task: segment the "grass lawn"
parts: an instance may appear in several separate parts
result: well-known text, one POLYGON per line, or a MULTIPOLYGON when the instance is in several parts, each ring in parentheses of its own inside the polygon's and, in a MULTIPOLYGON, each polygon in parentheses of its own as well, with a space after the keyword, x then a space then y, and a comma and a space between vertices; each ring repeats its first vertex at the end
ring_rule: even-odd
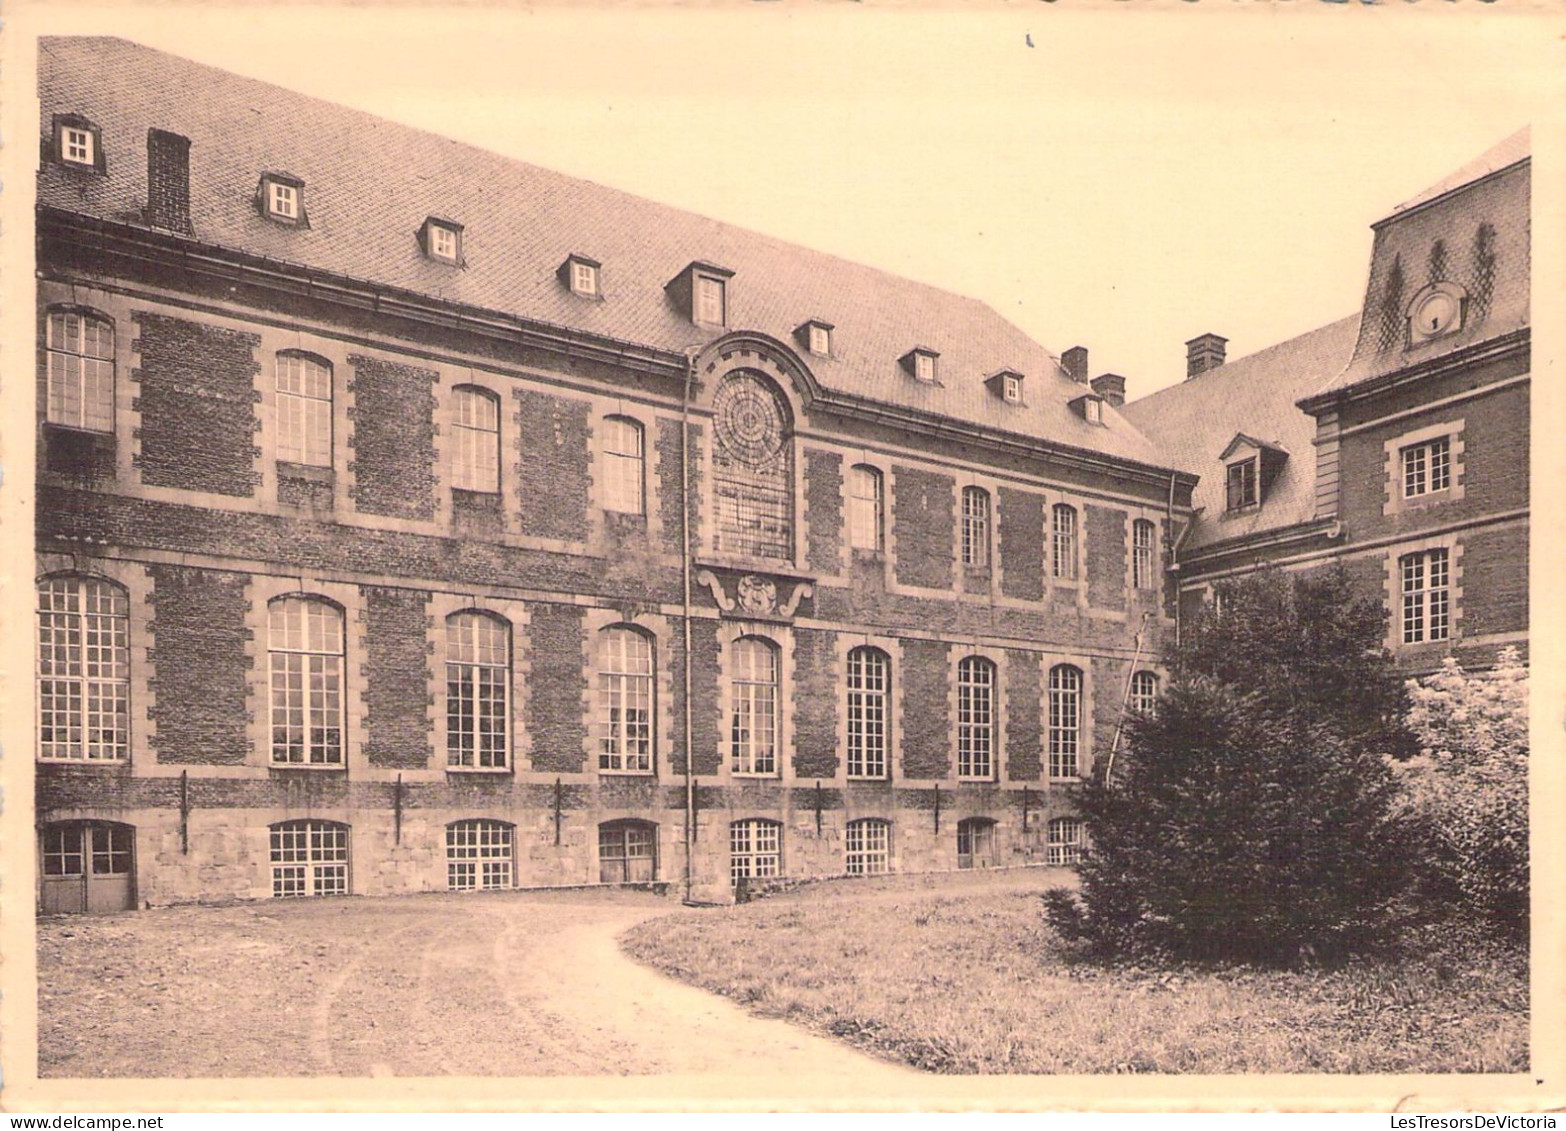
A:
POLYGON ((1337 971, 1106 969, 1067 962, 1044 919, 1040 891, 1063 882, 1061 873, 1027 872, 978 888, 924 878, 894 878, 817 885, 742 906, 642 923, 622 938, 627 953, 677 978, 730 997, 765 1015, 783 1017, 925 1069, 944 1073, 1305 1073, 1522 1072, 1528 1067, 1527 954, 1482 942, 1450 946, 1438 957, 1356 965, 1337 971))

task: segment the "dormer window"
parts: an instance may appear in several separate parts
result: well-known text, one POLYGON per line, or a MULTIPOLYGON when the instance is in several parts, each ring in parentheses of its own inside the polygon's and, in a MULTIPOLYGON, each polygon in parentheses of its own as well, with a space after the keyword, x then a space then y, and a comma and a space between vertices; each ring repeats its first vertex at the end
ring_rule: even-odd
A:
POLYGON ((1226 510, 1233 512, 1255 506, 1258 502, 1257 483, 1257 459, 1253 457, 1232 463, 1227 466, 1226 481, 1226 510))
POLYGON ((937 362, 939 355, 936 351, 923 347, 915 347, 900 359, 901 364, 918 381, 928 384, 935 384, 938 380, 937 362))
POLYGON ((1243 434, 1237 434, 1218 458, 1225 464, 1225 509, 1228 514, 1260 506, 1265 500, 1272 484, 1288 459, 1287 451, 1275 444, 1257 440, 1243 434))
POLYGON ((1023 404, 1022 388, 1023 384, 1023 374, 1012 370, 1001 370, 987 378, 985 382, 993 394, 1009 404, 1023 404))
POLYGON ((600 262, 585 256, 573 253, 562 263, 557 272, 557 276, 562 284, 574 294, 587 298, 596 299, 601 298, 600 262))
POLYGON ((431 215, 427 218, 419 233, 421 245, 427 258, 454 265, 462 265, 462 240, 463 224, 431 215))
POLYGON ((308 226, 303 197, 304 183, 301 179, 282 173, 264 173, 260 180, 257 192, 258 206, 263 216, 276 222, 298 226, 308 226))
POLYGON ((727 283, 734 273, 728 269, 700 261, 694 261, 665 286, 668 295, 691 321, 699 325, 722 327, 727 325, 727 283))
POLYGON ((70 167, 100 172, 105 170, 99 127, 79 115, 56 115, 53 122, 52 156, 59 163, 70 167))
POLYGON ((1095 394, 1085 394, 1068 402, 1070 408, 1078 415, 1090 424, 1103 426, 1103 398, 1095 394))
POLYGON ((818 319, 811 319, 795 329, 795 340, 812 355, 824 357, 832 356, 832 333, 834 328, 831 324, 818 319))

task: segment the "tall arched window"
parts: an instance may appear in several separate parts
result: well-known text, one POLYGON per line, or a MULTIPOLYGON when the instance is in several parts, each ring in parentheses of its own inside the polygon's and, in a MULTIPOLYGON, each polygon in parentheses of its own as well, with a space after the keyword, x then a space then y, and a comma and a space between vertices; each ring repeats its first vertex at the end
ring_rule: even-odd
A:
POLYGON ((320 820, 293 820, 270 825, 270 857, 272 868, 272 896, 277 897, 305 897, 348 894, 349 826, 340 823, 320 820))
POLYGON ((850 821, 846 828, 846 870, 849 875, 861 875, 882 874, 889 871, 890 824, 884 819, 868 818, 850 821))
POLYGON ((506 889, 513 887, 514 861, 514 826, 508 823, 489 819, 472 819, 454 822, 446 826, 448 873, 448 888, 452 891, 506 889))
POLYGON ((963 566, 975 568, 988 568, 990 559, 990 498, 988 493, 981 488, 969 486, 962 490, 961 556, 963 566))
POLYGON ((1158 691, 1158 682, 1155 674, 1147 671, 1141 671, 1133 674, 1130 692, 1130 708, 1140 714, 1149 715, 1155 711, 1158 691))
POLYGON ((993 780, 995 767, 995 711, 996 667, 987 658, 971 656, 963 659, 958 666, 958 778, 964 780, 993 780))
POLYGON ((775 775, 778 771, 777 749, 778 743, 779 666, 778 648, 772 642, 759 637, 747 636, 738 639, 733 645, 731 663, 731 771, 736 774, 753 775, 775 775))
POLYGON ((271 760, 277 764, 343 765, 343 733, 342 691, 344 640, 342 610, 319 598, 289 596, 276 599, 269 606, 269 668, 271 688, 271 760))
POLYGON ((598 633, 598 658, 600 709, 599 768, 604 771, 642 773, 652 772, 653 764, 654 688, 652 642, 642 633, 626 626, 611 626, 598 633))
POLYGON ((1133 522, 1133 577, 1134 587, 1140 589, 1150 589, 1157 587, 1156 526, 1151 520, 1139 519, 1133 522))
POLYGON ((498 396, 488 390, 474 386, 457 386, 452 393, 453 419, 452 486, 458 489, 490 494, 499 493, 500 439, 500 412, 498 396))
POLYGON ((640 516, 645 513, 645 475, 644 432, 640 423, 627 417, 611 416, 603 421, 604 478, 603 497, 605 510, 640 516))
POLYGON ((1049 678, 1048 705, 1048 766, 1050 779, 1076 778, 1079 774, 1082 672, 1074 666, 1058 665, 1051 669, 1049 678))
POLYGON ((857 465, 850 469, 849 484, 849 531, 850 545, 853 549, 876 552, 884 550, 884 481, 880 470, 866 465, 857 465))
POLYGON ((778 822, 757 817, 731 822, 730 829, 731 880, 737 883, 740 879, 771 877, 781 874, 781 855, 782 825, 778 822))
POLYGON ((128 757, 129 713, 129 602, 125 590, 107 581, 79 576, 50 577, 38 583, 39 637, 39 758, 48 760, 116 761, 128 757))
POLYGON ((1052 510, 1052 576, 1057 579, 1069 581, 1078 578, 1078 552, 1077 511, 1068 504, 1056 504, 1052 510))
POLYGON ((454 613, 446 619, 447 745, 449 767, 463 769, 505 769, 508 765, 508 710, 510 682, 510 626, 498 617, 473 611, 454 613))
POLYGON ((52 423, 72 428, 112 433, 114 429, 114 326, 110 321, 82 311, 62 310, 48 313, 46 333, 47 359, 46 419, 52 423))
POLYGON ((333 433, 332 420, 333 390, 332 367, 322 358, 294 351, 277 353, 275 361, 277 431, 277 460, 312 466, 331 466, 333 433))
POLYGON ((792 447, 788 412, 780 394, 769 381, 757 373, 741 370, 726 377, 714 395, 714 421, 713 486, 715 510, 715 549, 721 553, 789 560, 793 555, 792 522, 793 514, 792 447))
POLYGON ((882 779, 887 776, 890 662, 885 652, 873 647, 861 646, 850 651, 847 658, 847 775, 852 778, 882 779))

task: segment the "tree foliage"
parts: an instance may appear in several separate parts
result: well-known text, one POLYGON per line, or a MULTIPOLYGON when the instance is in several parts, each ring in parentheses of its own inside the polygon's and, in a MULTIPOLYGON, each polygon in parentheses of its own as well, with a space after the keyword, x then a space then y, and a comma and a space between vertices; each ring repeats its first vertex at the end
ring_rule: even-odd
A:
POLYGON ((1046 904, 1056 929, 1106 955, 1152 950, 1183 957, 1287 964, 1306 956, 1334 957, 1366 947, 1390 932, 1405 881, 1403 848, 1393 810, 1394 781, 1389 756, 1410 746, 1398 719, 1403 686, 1381 644, 1386 621, 1378 604, 1357 599, 1341 566, 1310 577, 1261 573, 1225 586, 1223 613, 1198 616, 1173 659, 1174 677, 1152 716, 1132 720, 1128 746, 1109 779, 1088 785, 1078 800, 1090 839, 1078 894, 1053 893, 1046 904))
POLYGON ((1489 673, 1468 673, 1452 658, 1435 675, 1409 685, 1409 724, 1421 749, 1417 757, 1393 765, 1400 786, 1399 807, 1414 826, 1428 900, 1454 899, 1463 910, 1477 911, 1518 937, 1527 932, 1529 878, 1527 781, 1529 744, 1527 674, 1515 649, 1506 649, 1489 673))

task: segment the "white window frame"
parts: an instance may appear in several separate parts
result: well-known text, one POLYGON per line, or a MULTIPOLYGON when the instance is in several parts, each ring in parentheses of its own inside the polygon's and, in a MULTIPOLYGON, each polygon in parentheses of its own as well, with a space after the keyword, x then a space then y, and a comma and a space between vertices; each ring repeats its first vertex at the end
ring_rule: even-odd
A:
POLYGON ((783 849, 783 825, 776 820, 752 817, 733 821, 729 824, 730 881, 736 885, 740 879, 770 878, 782 875, 783 849))
POLYGON ((867 464, 857 464, 849 469, 849 540, 851 549, 871 553, 884 553, 885 477, 879 469, 867 464))
POLYGON ((1084 400, 1084 417, 1088 423, 1097 424, 1102 424, 1102 402, 1095 397, 1089 397, 1084 400))
POLYGON ((1453 554, 1446 546, 1437 546, 1397 555, 1399 583, 1399 612, 1398 621, 1401 641, 1404 645, 1445 642, 1452 638, 1453 617, 1453 554))
POLYGON ((1454 419, 1422 427, 1387 439, 1383 444, 1386 480, 1382 514, 1387 515, 1456 502, 1465 496, 1464 465, 1466 452, 1465 419, 1454 419), (1439 487, 1431 483, 1431 458, 1433 450, 1439 450, 1444 456, 1444 481, 1439 487), (1409 464, 1423 460, 1422 472, 1409 464))
POLYGON ((1157 527, 1153 521, 1146 519, 1134 519, 1132 525, 1132 547, 1133 587, 1139 590, 1153 590, 1158 588, 1157 555, 1157 527))
POLYGON ((576 294, 589 297, 597 297, 599 293, 598 268, 582 260, 572 259, 570 266, 570 289, 576 294))
POLYGON ((999 739, 999 665, 993 660, 983 655, 968 655, 957 663, 957 775, 959 781, 987 782, 996 780, 999 739))
POLYGON ((129 759, 130 727, 130 604, 128 591, 117 582, 71 573, 39 580, 34 598, 38 617, 37 718, 38 760, 46 762, 88 763, 123 762, 129 759), (51 737, 64 729, 65 740, 51 737))
POLYGON ((1003 399, 1008 402, 1017 403, 1021 402, 1021 379, 1015 375, 1007 374, 1003 376, 1003 399))
POLYGON ((729 648, 729 716, 728 737, 730 773, 735 776, 778 777, 781 771, 782 650, 776 642, 762 636, 742 635, 729 648), (769 656, 772 669, 770 678, 748 657, 769 656))
POLYGON ((507 890, 515 887, 515 826, 507 822, 486 818, 471 818, 451 822, 446 825, 447 888, 451 891, 507 890))
POLYGON ((345 765, 346 619, 340 605, 315 595, 295 593, 275 597, 267 606, 269 705, 269 759, 272 766, 342 769, 345 765), (298 608, 303 619, 298 626, 296 645, 288 641, 294 627, 285 622, 290 609, 298 608), (301 718, 299 757, 292 757, 294 725, 290 717, 296 710, 301 718), (288 738, 281 746, 278 741, 280 711, 288 738), (325 633, 329 630, 335 634, 336 651, 327 650, 332 641, 325 633), (285 618, 280 642, 278 613, 285 618), (323 702, 319 708, 313 704, 318 692, 323 702), (297 674, 297 686, 289 685, 297 674), (310 646, 319 638, 320 647, 310 646))
POLYGON ((831 330, 819 324, 810 324, 808 328, 808 348, 811 353, 820 356, 830 356, 831 350, 831 330))
POLYGON ((646 513, 646 494, 645 429, 637 419, 621 415, 611 415, 603 419, 604 490, 603 505, 605 510, 640 516, 646 513))
POLYGON ((927 383, 934 383, 936 379, 936 358, 928 353, 917 351, 914 355, 914 369, 916 380, 927 383))
POLYGON ((1077 507, 1063 502, 1052 505, 1050 535, 1052 580, 1060 582, 1076 582, 1079 577, 1079 536, 1080 522, 1077 507))
POLYGON ((694 320, 700 323, 715 326, 725 326, 727 322, 727 291, 726 280, 698 272, 693 279, 693 302, 694 320))
POLYGON ((1132 676, 1129 693, 1129 706, 1132 711, 1144 715, 1150 715, 1155 712, 1158 693, 1158 676, 1154 673, 1146 670, 1135 672, 1132 676))
POLYGON ((332 364, 320 357, 300 351, 286 350, 274 355, 275 414, 277 431, 276 457, 279 461, 308 466, 329 467, 333 465, 334 428, 333 419, 335 382, 332 364))
POLYGON ((467 384, 452 389, 452 421, 451 482, 454 489, 492 495, 500 493, 501 405, 499 395, 483 386, 467 384))
POLYGON ((873 645, 860 645, 851 649, 846 658, 846 773, 849 779, 884 780, 889 776, 891 713, 891 660, 886 651, 873 645))
POLYGON ((1047 734, 1048 778, 1057 781, 1079 780, 1083 767, 1082 748, 1082 734, 1085 699, 1084 690, 1085 678, 1081 669, 1072 664, 1063 663, 1052 666, 1048 674, 1047 693, 1047 734))
POLYGON ((848 875, 877 875, 890 873, 891 855, 890 851, 891 827, 889 820, 871 817, 848 821, 845 830, 845 870, 848 875))
POLYGON ((1049 820, 1046 829, 1046 862, 1047 866, 1068 867, 1080 863, 1084 845, 1082 820, 1075 817, 1054 817, 1049 820))
POLYGON ((624 624, 613 624, 598 630, 597 650, 599 717, 598 768, 601 773, 644 775, 653 773, 656 755, 656 671, 654 642, 646 632, 624 624))
POLYGON ((278 822, 269 826, 269 854, 272 894, 273 898, 314 897, 351 894, 351 827, 339 822, 311 819, 278 822))
POLYGON ((445 617, 445 684, 446 769, 461 772, 504 772, 510 769, 512 630, 508 620, 490 612, 464 608, 445 617))
POLYGON ((115 432, 115 326, 112 320, 91 312, 75 309, 52 309, 46 315, 46 421, 64 427, 109 434, 115 432))
POLYGON ((1450 438, 1445 435, 1407 446, 1401 450, 1403 493, 1404 499, 1414 499, 1447 491, 1451 485, 1451 465, 1450 438))
POLYGON ((60 158, 64 163, 96 169, 96 139, 93 130, 85 127, 64 124, 60 125, 60 158), (80 155, 72 153, 73 147, 79 147, 81 151, 80 155))
POLYGON ((431 222, 428 226, 428 245, 430 258, 451 264, 457 264, 460 259, 460 236, 457 230, 447 225, 431 222))
POLYGON ((988 569, 991 564, 992 501, 989 492, 982 487, 971 485, 963 487, 961 494, 961 559, 963 567, 974 569, 988 569))
POLYGON ((301 209, 300 205, 301 193, 298 187, 275 179, 267 179, 266 208, 269 216, 296 223, 300 218, 301 209))

